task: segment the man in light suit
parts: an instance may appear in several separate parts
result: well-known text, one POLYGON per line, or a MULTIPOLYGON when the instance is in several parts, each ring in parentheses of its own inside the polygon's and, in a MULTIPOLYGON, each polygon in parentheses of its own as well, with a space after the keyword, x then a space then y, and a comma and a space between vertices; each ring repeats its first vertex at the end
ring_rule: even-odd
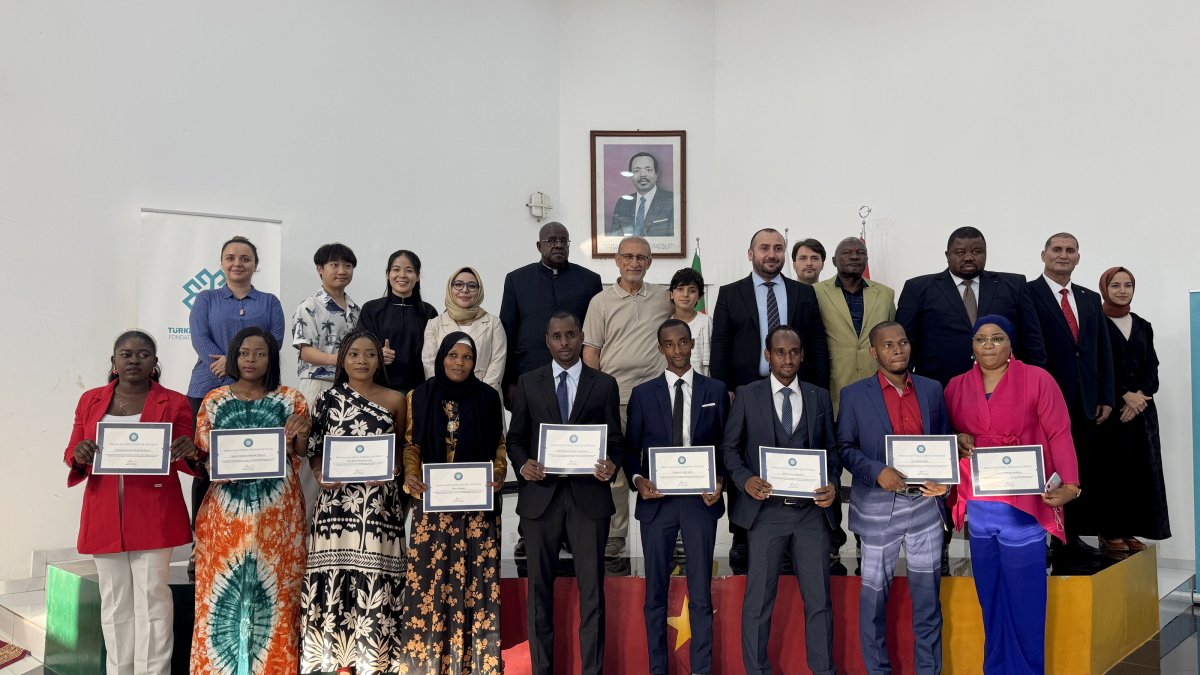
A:
POLYGON ((772 485, 760 477, 759 447, 826 449, 828 475, 837 475, 840 470, 834 435, 832 403, 828 392, 796 377, 804 353, 801 338, 796 329, 783 324, 767 334, 765 354, 770 364, 769 377, 737 389, 721 448, 727 474, 743 495, 731 504, 730 520, 746 529, 750 553, 742 615, 742 644, 744 665, 748 675, 771 675, 767 647, 780 567, 785 551, 790 551, 804 604, 807 662, 814 675, 834 675, 832 625, 828 555, 834 487, 831 482, 815 490, 814 499, 772 496, 772 485))
POLYGON ((646 591, 644 609, 649 656, 649 672, 653 675, 668 674, 667 625, 667 604, 673 553, 680 531, 687 560, 686 568, 691 629, 690 672, 701 674, 712 673, 712 618, 711 583, 716 524, 725 511, 721 496, 724 479, 718 456, 716 491, 708 494, 664 495, 650 479, 650 447, 720 446, 730 401, 723 384, 695 372, 691 366, 692 339, 689 324, 677 319, 667 319, 657 330, 659 349, 666 359, 666 373, 635 387, 629 400, 624 467, 632 488, 638 493, 635 516, 639 521, 645 561, 646 591))
POLYGON ((836 436, 842 463, 853 475, 849 527, 861 538, 862 550, 859 620, 860 644, 869 674, 892 673, 885 641, 887 600, 901 546, 905 547, 913 616, 914 660, 917 674, 934 675, 941 672, 940 551, 947 520, 944 499, 948 486, 926 480, 922 485, 907 485, 903 474, 886 464, 885 436, 890 435, 942 435, 951 434, 941 386, 937 381, 908 373, 911 348, 901 325, 891 320, 877 325, 869 332, 870 350, 880 371, 843 389, 836 436))
POLYGON ((577 317, 567 312, 556 312, 546 327, 546 343, 554 362, 521 375, 516 384, 507 443, 508 456, 518 470, 520 489, 516 510, 526 539, 528 566, 528 630, 532 671, 538 675, 551 675, 556 672, 554 665, 554 579, 558 550, 564 538, 570 543, 579 587, 580 619, 580 648, 583 674, 597 675, 604 670, 604 551, 610 518, 614 511, 609 485, 620 461, 622 444, 617 385, 612 377, 583 365, 580 358, 583 336, 577 317), (607 457, 596 463, 593 475, 548 475, 541 460, 539 429, 541 424, 607 424, 607 457))
MULTIPOLYGON (((1041 255, 1045 273, 1028 283, 1042 325, 1048 357, 1046 368, 1058 383, 1070 414, 1073 440, 1077 450, 1081 484, 1086 487, 1091 467, 1089 449, 1095 447, 1097 428, 1111 413, 1115 400, 1114 374, 1110 340, 1099 294, 1072 283, 1072 274, 1080 259, 1078 240, 1070 233, 1058 233, 1048 239, 1041 255)), ((1096 534, 1097 526, 1091 504, 1085 497, 1070 502, 1064 513, 1069 552, 1077 554, 1087 549, 1079 539, 1080 534, 1096 534)), ((1060 551, 1061 546, 1052 538, 1052 545, 1060 551)))
POLYGON ((618 199, 614 206, 608 236, 630 235, 648 237, 674 235, 674 193, 658 186, 659 167, 657 158, 647 152, 639 152, 631 157, 627 170, 636 192, 618 199))

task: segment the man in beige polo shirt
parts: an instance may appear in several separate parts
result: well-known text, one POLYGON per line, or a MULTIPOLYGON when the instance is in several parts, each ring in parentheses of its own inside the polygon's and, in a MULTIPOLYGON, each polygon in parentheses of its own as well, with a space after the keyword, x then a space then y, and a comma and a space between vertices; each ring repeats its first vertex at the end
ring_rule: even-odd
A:
MULTIPOLYGON (((626 407, 633 387, 660 375, 666 364, 658 349, 657 328, 674 310, 666 287, 643 282, 652 261, 650 245, 643 237, 631 236, 621 240, 615 259, 620 275, 615 284, 593 297, 588 308, 583 328, 584 336, 583 358, 584 364, 613 376, 619 384, 622 426, 626 423, 626 407)), ((605 553, 606 557, 618 557, 623 553, 627 536, 631 493, 626 484, 627 478, 622 471, 611 486, 616 512, 612 518, 605 553)))

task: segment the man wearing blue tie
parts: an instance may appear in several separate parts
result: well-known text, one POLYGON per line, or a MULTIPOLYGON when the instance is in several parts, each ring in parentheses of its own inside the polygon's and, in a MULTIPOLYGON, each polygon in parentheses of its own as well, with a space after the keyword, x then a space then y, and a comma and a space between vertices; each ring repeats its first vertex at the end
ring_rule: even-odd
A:
POLYGON ((668 363, 665 373, 634 388, 629 399, 624 467, 632 488, 638 493, 635 516, 640 523, 645 562, 646 590, 644 609, 649 657, 649 672, 653 675, 667 675, 668 667, 666 618, 671 564, 677 536, 681 531, 687 561, 686 567, 691 628, 690 665, 691 673, 712 674, 712 625, 711 578, 717 520, 725 513, 721 495, 723 480, 719 462, 716 490, 712 493, 666 496, 650 479, 650 448, 720 445, 729 404, 725 386, 691 369, 692 336, 687 322, 670 318, 657 329, 658 348, 668 363))
POLYGON ((627 171, 636 193, 621 196, 614 206, 610 226, 606 234, 610 236, 632 236, 653 237, 674 235, 674 193, 658 186, 659 167, 657 158, 647 152, 639 152, 631 157, 627 171))
POLYGON ((919 486, 906 484, 905 476, 886 463, 886 435, 945 435, 950 433, 942 388, 936 380, 908 373, 911 348, 902 325, 890 320, 877 324, 869 333, 870 353, 879 364, 879 371, 842 389, 837 427, 837 439, 842 464, 852 473, 853 483, 849 514, 849 529, 861 537, 860 643, 867 671, 873 675, 892 673, 885 640, 887 598, 901 546, 905 547, 913 618, 915 672, 930 675, 941 673, 940 553, 947 519, 944 498, 948 487, 928 480, 919 486))

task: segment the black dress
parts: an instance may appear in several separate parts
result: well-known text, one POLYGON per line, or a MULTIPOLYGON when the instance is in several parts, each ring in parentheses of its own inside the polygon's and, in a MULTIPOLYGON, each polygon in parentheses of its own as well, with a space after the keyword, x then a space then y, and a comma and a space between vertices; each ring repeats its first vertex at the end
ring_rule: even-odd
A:
POLYGON ((357 327, 368 330, 374 334, 381 343, 388 339, 390 348, 396 351, 395 361, 385 367, 389 382, 387 386, 402 393, 407 393, 425 381, 421 354, 427 322, 437 316, 436 310, 416 294, 408 298, 401 298, 392 294, 389 288, 388 295, 368 302, 362 307, 357 327))
POLYGON ((1105 320, 1112 346, 1116 391, 1114 410, 1097 433, 1095 489, 1103 510, 1099 534, 1107 538, 1140 537, 1153 540, 1163 540, 1171 536, 1163 473, 1158 416, 1154 400, 1149 401, 1145 410, 1125 424, 1119 420, 1124 393, 1137 390, 1148 396, 1155 396, 1159 390, 1158 361, 1153 343, 1153 332, 1150 322, 1131 312, 1132 324, 1129 339, 1125 337, 1112 320, 1105 320), (1124 495, 1138 495, 1135 500, 1124 495))

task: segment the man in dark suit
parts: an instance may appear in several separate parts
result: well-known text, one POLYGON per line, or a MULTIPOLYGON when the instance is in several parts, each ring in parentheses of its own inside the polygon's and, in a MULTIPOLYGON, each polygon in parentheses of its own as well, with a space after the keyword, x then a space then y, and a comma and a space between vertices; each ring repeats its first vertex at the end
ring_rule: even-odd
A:
POLYGON ((945 254, 948 266, 943 272, 911 278, 905 283, 898 302, 895 320, 903 326, 912 346, 914 372, 936 380, 944 387, 950 379, 969 370, 972 365, 972 325, 979 315, 1000 314, 1014 323, 1018 332, 1016 356, 1026 363, 1045 367, 1046 353, 1036 309, 1022 275, 986 271, 986 240, 980 231, 972 227, 961 227, 950 235, 945 254))
POLYGON ((671 566, 677 535, 681 532, 687 560, 686 566, 691 633, 690 671, 699 674, 712 673, 712 619, 711 582, 716 526, 725 509, 720 496, 724 484, 719 461, 715 493, 664 496, 650 479, 650 447, 712 446, 715 450, 721 443, 730 400, 723 384, 695 372, 691 367, 692 339, 689 324, 677 319, 668 319, 657 330, 658 346, 668 365, 665 373, 634 388, 629 401, 624 467, 632 488, 638 493, 634 516, 639 520, 645 561, 646 591, 644 607, 649 657, 649 672, 653 675, 667 675, 668 663, 666 619, 671 566))
POLYGON ((840 474, 840 465, 835 447, 832 402, 828 391, 802 381, 796 376, 804 351, 799 333, 791 326, 781 325, 767 334, 765 354, 770 364, 769 377, 738 388, 720 447, 728 477, 744 494, 730 506, 730 520, 747 530, 750 553, 742 615, 743 659, 747 675, 771 675, 767 650, 772 611, 775 604, 779 571, 786 550, 791 553, 805 611, 805 639, 808 666, 815 675, 832 675, 834 671, 828 549, 832 519, 829 512, 835 489, 831 482, 815 490, 814 499, 772 496, 772 485, 760 477, 759 447, 826 449, 828 476, 840 474))
POLYGON ((554 362, 519 377, 513 397, 512 418, 507 436, 508 455, 517 469, 521 484, 516 510, 527 541, 528 575, 528 631, 533 672, 539 675, 554 674, 554 579, 558 550, 564 538, 570 543, 579 587, 580 617, 580 648, 583 674, 598 675, 604 668, 604 547, 607 539, 609 519, 614 511, 609 485, 620 461, 622 441, 617 384, 612 377, 587 367, 580 359, 583 337, 578 319, 567 312, 557 312, 547 323, 545 340, 554 362), (596 463, 593 475, 549 475, 541 461, 539 430, 541 424, 607 424, 607 457, 596 463))
POLYGON ((877 324, 869 333, 870 353, 880 366, 877 373, 843 388, 837 423, 837 437, 841 462, 854 476, 848 525, 861 539, 861 584, 859 608, 860 643, 868 673, 892 673, 886 644, 888 596, 901 546, 907 550, 907 574, 911 595, 916 673, 938 675, 942 668, 939 554, 948 517, 943 497, 949 487, 929 480, 918 486, 906 484, 906 476, 887 463, 886 435, 942 435, 951 434, 941 385, 931 379, 908 373, 911 348, 900 324, 888 321, 877 324))
POLYGON ((658 186, 659 168, 657 158, 647 152, 639 152, 630 158, 628 172, 636 193, 624 196, 615 203, 609 228, 606 234, 610 236, 625 236, 629 235, 647 237, 674 235, 674 193, 658 186))
MULTIPOLYGON (((1080 259, 1078 240, 1070 233, 1058 233, 1048 239, 1041 256, 1044 266, 1044 274, 1028 283, 1043 329, 1048 356, 1047 369, 1059 385, 1070 414, 1073 438, 1079 463, 1081 486, 1089 485, 1091 451, 1096 445, 1095 436, 1099 427, 1110 414, 1115 400, 1114 376, 1110 340, 1099 294, 1071 283, 1072 274, 1080 259)), ((1095 533, 1094 509, 1085 497, 1070 502, 1065 508, 1064 519, 1069 547, 1076 553, 1085 548, 1078 535, 1095 533)))

